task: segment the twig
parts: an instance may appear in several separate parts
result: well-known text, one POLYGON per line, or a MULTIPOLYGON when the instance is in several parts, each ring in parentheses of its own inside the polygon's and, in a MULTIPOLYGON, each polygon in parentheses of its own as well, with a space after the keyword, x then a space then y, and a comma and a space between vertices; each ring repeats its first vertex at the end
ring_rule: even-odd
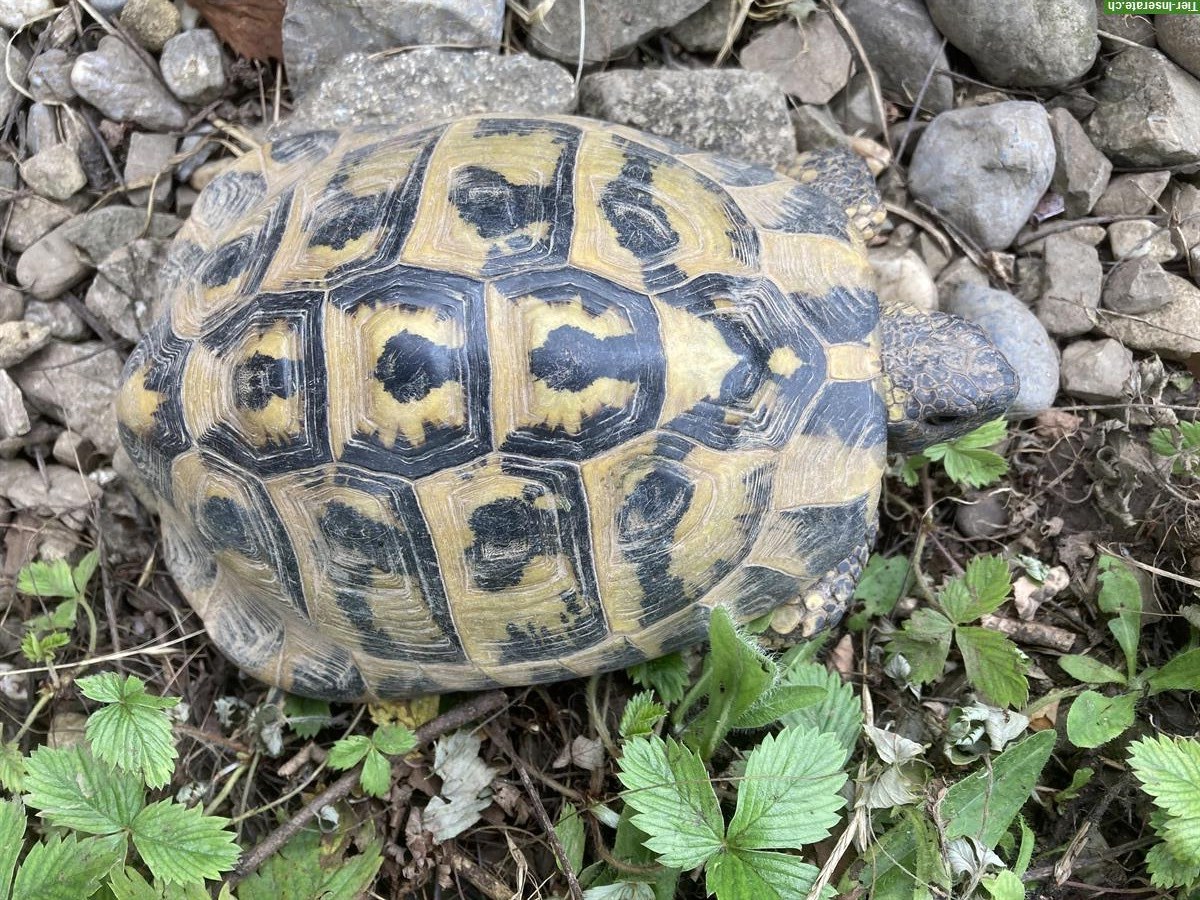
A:
POLYGON ((491 900, 511 900, 518 893, 489 871, 469 858, 456 847, 450 845, 447 853, 451 868, 456 873, 462 876, 491 900))
MULTIPOLYGON (((319 813, 321 809, 346 797, 358 782, 361 773, 357 767, 346 773, 273 832, 245 856, 226 881, 230 887, 234 887, 277 851, 319 813)), ((417 748, 446 733, 484 716, 497 711, 508 703, 507 696, 503 691, 494 691, 476 697, 416 729, 417 748)))
POLYGON ((879 125, 886 146, 890 152, 892 147, 884 102, 878 78, 853 25, 839 8, 830 0, 825 0, 824 6, 846 38, 851 42, 868 79, 872 100, 879 118, 879 125))

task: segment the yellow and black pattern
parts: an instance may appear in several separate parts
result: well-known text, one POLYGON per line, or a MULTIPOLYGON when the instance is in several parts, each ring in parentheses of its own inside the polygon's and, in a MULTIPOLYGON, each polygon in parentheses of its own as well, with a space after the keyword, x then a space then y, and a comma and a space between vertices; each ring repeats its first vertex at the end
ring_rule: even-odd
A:
MULTIPOLYGON (((749 618, 796 599, 853 556, 874 519, 887 423, 880 378, 879 311, 859 234, 846 214, 848 200, 754 167, 618 128, 571 117, 475 117, 403 131, 372 129, 299 135, 249 153, 205 189, 171 256, 168 313, 131 356, 117 404, 122 437, 138 470, 161 498, 169 564, 216 641, 239 666, 295 692, 341 700, 561 679, 629 665, 697 640, 717 602, 749 618)), ((821 608, 805 619, 806 629, 826 624, 838 611, 821 608)))

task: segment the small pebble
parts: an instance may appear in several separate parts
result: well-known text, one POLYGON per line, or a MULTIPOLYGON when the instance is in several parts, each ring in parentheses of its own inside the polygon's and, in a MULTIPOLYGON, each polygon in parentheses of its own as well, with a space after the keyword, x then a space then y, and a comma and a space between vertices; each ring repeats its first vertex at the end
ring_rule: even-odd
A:
MULTIPOLYGON (((168 204, 173 182, 170 161, 176 151, 177 139, 169 134, 136 132, 131 135, 124 172, 125 183, 129 185, 156 178, 154 185, 153 205, 155 209, 164 209, 168 204)), ((132 206, 144 208, 150 199, 150 186, 128 190, 127 197, 132 206)))
POLYGON ((1095 403, 1103 403, 1123 399, 1133 371, 1133 358, 1131 352, 1114 339, 1104 339, 1095 341, 1077 341, 1070 344, 1063 351, 1061 365, 1063 391, 1084 401, 1095 403))
POLYGON ((31 22, 45 16, 54 10, 53 0, 0 0, 0 25, 7 29, 14 30, 21 29, 31 22))
POLYGON ((28 322, 46 326, 54 339, 66 341, 79 341, 85 339, 92 332, 80 316, 73 311, 70 306, 58 301, 44 301, 32 298, 26 301, 25 318, 28 322))
POLYGON ((181 25, 180 12, 170 0, 127 0, 119 16, 120 23, 141 46, 153 52, 160 52, 168 40, 179 32, 181 25))
POLYGON ((571 2, 557 2, 545 9, 540 21, 530 27, 527 36, 531 50, 573 66, 578 61, 581 32, 584 39, 583 55, 586 62, 602 62, 627 55, 640 43, 652 34, 671 28, 701 8, 706 0, 586 0, 581 9, 578 0, 571 2))
POLYGON ((989 537, 1008 527, 1010 519, 1007 507, 1004 501, 1004 492, 993 491, 976 496, 971 502, 958 504, 955 517, 956 528, 965 536, 978 538, 989 537))
POLYGON ((1200 186, 1180 181, 1171 191, 1166 203, 1171 222, 1176 223, 1172 229, 1172 236, 1180 253, 1187 259, 1191 271, 1200 273, 1200 186))
POLYGON ((13 322, 22 319, 24 315, 25 303, 24 295, 18 289, 6 284, 0 284, 0 323, 13 322))
POLYGON ((800 24, 789 16, 761 31, 742 49, 739 58, 744 69, 764 73, 776 79, 785 92, 804 103, 826 104, 847 84, 850 73, 850 50, 833 19, 828 13, 818 12, 800 24))
POLYGON ((876 292, 882 302, 908 305, 924 313, 935 312, 938 307, 938 289, 925 263, 917 253, 910 249, 886 246, 869 250, 868 257, 876 279, 876 292))
MULTIPOLYGON (((53 343, 10 372, 21 388, 27 401, 47 417, 59 422, 92 441, 99 453, 110 458, 119 443, 112 405, 124 361, 118 353, 99 341, 89 341, 80 344, 53 343)), ((80 480, 77 472, 73 474, 76 481, 80 480)))
POLYGON ((739 0, 710 0, 707 4, 674 26, 669 32, 670 36, 685 49, 694 53, 716 53, 721 49, 725 42, 738 10, 739 0))
POLYGON ((1075 240, 1067 233, 1050 235, 1044 240, 1042 290, 1037 306, 1037 317, 1051 335, 1058 337, 1069 337, 1088 333, 1094 326, 1096 308, 1100 302, 1103 274, 1098 252, 1095 247, 1075 240))
POLYGON ((35 100, 45 102, 68 102, 76 97, 76 93, 70 82, 70 75, 75 59, 62 49, 51 48, 36 56, 31 63, 28 72, 28 89, 35 100))
POLYGON ((86 472, 92 471, 101 461, 95 449, 90 440, 69 430, 64 430, 57 436, 52 449, 52 455, 56 461, 71 469, 86 472))
POLYGON ((53 200, 66 200, 84 187, 87 179, 74 149, 66 143, 60 143, 42 150, 20 164, 20 173, 25 182, 39 194, 53 200))
POLYGON ((50 330, 45 326, 22 320, 0 323, 0 369, 7 369, 23 361, 47 345, 51 338, 50 330))
POLYGON ((928 75, 935 70, 946 71, 950 70, 943 42, 922 0, 844 0, 840 8, 854 28, 867 56, 872 62, 885 95, 911 104, 918 95, 922 95, 922 108, 934 114, 953 108, 954 92, 953 82, 947 75, 928 75))
POLYGON ((129 121, 149 130, 164 131, 180 129, 187 123, 187 112, 160 82, 138 55, 116 36, 106 36, 100 40, 97 50, 79 55, 72 70, 71 83, 79 96, 114 121, 129 121))
POLYGON ((84 279, 90 268, 75 246, 64 237, 59 228, 42 238, 21 254, 17 262, 16 277, 19 284, 35 298, 43 300, 55 299, 84 279))
POLYGON ((1158 47, 1176 63, 1194 76, 1200 79, 1200 15, 1157 15, 1154 20, 1154 24, 1158 47))
POLYGON ((1147 256, 1160 263, 1172 261, 1178 254, 1169 229, 1148 220, 1129 220, 1111 223, 1108 227, 1108 235, 1111 252, 1115 259, 1122 260, 1139 256, 1147 256))
POLYGON ((1168 302, 1157 309, 1132 317, 1121 314, 1101 314, 1099 329, 1128 348, 1156 353, 1168 359, 1185 359, 1200 352, 1200 289, 1185 278, 1166 273, 1168 302))
POLYGON ((166 43, 160 58, 160 65, 164 81, 175 96, 183 102, 198 105, 206 104, 220 97, 226 89, 225 60, 219 39, 210 29, 195 29, 175 36, 166 43))
POLYGON ((1056 150, 1056 162, 1051 187, 1063 196, 1066 214, 1073 218, 1087 216, 1109 183, 1112 166, 1106 157, 1095 147, 1078 121, 1064 109, 1055 109, 1050 112, 1050 124, 1056 150))
POLYGON ((0 439, 16 438, 28 434, 31 428, 31 420, 19 388, 6 371, 0 368, 0 439))
POLYGON ((1122 262, 1112 268, 1106 277, 1102 296, 1103 307, 1128 315, 1138 315, 1159 309, 1169 301, 1171 285, 1162 266, 1149 256, 1143 255, 1122 262))
POLYGON ((1093 208, 1092 214, 1096 216, 1113 216, 1148 215, 1155 211, 1157 201, 1164 191, 1170 181, 1171 173, 1167 171, 1154 171, 1119 175, 1113 178, 1093 208))

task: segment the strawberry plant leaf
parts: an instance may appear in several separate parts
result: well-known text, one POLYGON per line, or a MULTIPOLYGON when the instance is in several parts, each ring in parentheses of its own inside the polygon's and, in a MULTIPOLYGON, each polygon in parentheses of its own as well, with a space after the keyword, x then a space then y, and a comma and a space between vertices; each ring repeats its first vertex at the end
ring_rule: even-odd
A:
POLYGON ((146 693, 144 681, 131 675, 123 680, 113 672, 78 679, 77 683, 82 693, 91 699, 108 704, 90 715, 87 721, 86 734, 96 757, 123 770, 140 774, 145 784, 152 788, 164 787, 170 780, 177 754, 173 739, 172 723, 163 711, 178 704, 178 698, 156 696, 146 693))
POLYGON ((240 854, 233 832, 227 829, 228 820, 220 817, 205 816, 201 809, 185 807, 173 801, 163 800, 148 806, 139 813, 131 825, 134 846, 154 877, 168 883, 181 885, 219 878, 222 873, 233 868, 240 854))
POLYGON ((1081 748, 1096 748, 1117 737, 1134 724, 1136 695, 1126 693, 1109 698, 1089 689, 1080 694, 1073 702, 1067 716, 1067 735, 1072 744, 1081 748))
POLYGON ((970 683, 998 705, 1004 707, 1021 707, 1028 701, 1028 682, 1026 676, 1029 661, 1004 633, 981 627, 960 626, 955 632, 955 640, 962 655, 966 674, 970 683))

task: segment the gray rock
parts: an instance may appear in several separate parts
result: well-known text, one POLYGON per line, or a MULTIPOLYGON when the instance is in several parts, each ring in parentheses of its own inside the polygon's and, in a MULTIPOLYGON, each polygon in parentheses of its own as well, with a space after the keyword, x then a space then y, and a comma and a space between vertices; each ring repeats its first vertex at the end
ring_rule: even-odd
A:
MULTIPOLYGON (((1153 17, 1148 15, 1120 14, 1104 14, 1104 0, 1094 0, 1097 7, 1097 23, 1100 32, 1150 47, 1154 47, 1156 43, 1153 17)), ((1110 52, 1123 50, 1129 45, 1121 41, 1110 39, 1101 34, 1102 47, 1110 52)))
POLYGON ((283 25, 283 49, 289 84, 296 96, 300 96, 333 71, 338 61, 353 53, 368 54, 392 48, 428 45, 448 45, 493 47, 501 42, 505 5, 504 0, 291 0, 287 5, 283 25))
POLYGON ((0 439, 15 438, 28 434, 31 428, 31 420, 19 388, 6 371, 0 368, 0 439))
POLYGON ((1092 213, 1097 216, 1149 215, 1156 210, 1156 204, 1170 180, 1170 171, 1156 171, 1118 175, 1112 179, 1104 192, 1093 208, 1092 213))
POLYGON ((123 362, 120 356, 99 341, 78 344, 54 343, 10 372, 20 387, 27 401, 44 415, 67 426, 92 441, 98 451, 110 457, 118 445, 116 423, 111 407, 120 378, 123 362))
POLYGON ((1169 359, 1184 359, 1200 352, 1200 289, 1186 279, 1167 273, 1169 301, 1158 309, 1135 316, 1101 310, 1100 330, 1129 348, 1157 353, 1169 359))
POLYGON ((0 284, 0 323, 13 322, 22 319, 24 315, 25 304, 24 295, 18 290, 6 284, 0 284))
POLYGON ((87 212, 67 222, 59 229, 64 237, 77 248, 91 267, 95 267, 117 249, 140 237, 161 238, 171 237, 182 224, 175 216, 158 213, 153 214, 147 224, 145 211, 124 206, 109 206, 87 212))
POLYGON ((6 47, 7 77, 0 77, 0 121, 6 121, 14 108, 22 102, 23 96, 18 89, 25 87, 27 82, 28 60, 26 55, 18 46, 9 43, 10 35, 6 32, 0 29, 0 38, 6 47))
POLYGON ((1099 49, 1096 8, 1092 0, 927 0, 930 15, 939 30, 953 44, 969 56, 989 82, 1000 85, 1026 87, 1063 85, 1084 75, 1092 65, 1099 49))
MULTIPOLYGON (((177 141, 174 135, 136 132, 131 135, 124 172, 125 184, 130 185, 158 176, 154 184, 153 205, 155 209, 164 209, 169 201, 172 185, 172 172, 170 162, 176 151, 177 141)), ((127 198, 133 206, 143 210, 150 199, 150 187, 128 190, 127 198)))
POLYGON ((941 298, 951 295, 962 285, 967 285, 984 288, 989 287, 989 278, 968 257, 959 256, 942 268, 935 280, 941 298))
POLYGON ((91 5, 99 12, 103 15, 112 18, 118 16, 126 4, 128 0, 91 0, 91 5))
POLYGON ((54 339, 72 342, 86 339, 91 333, 85 322, 67 305, 59 301, 44 301, 30 298, 26 303, 25 314, 25 321, 47 327, 54 339))
POLYGON ((1056 162, 1051 187, 1064 198, 1066 215, 1073 218, 1086 216, 1107 187, 1113 166, 1104 155, 1098 151, 1076 119, 1063 108, 1051 110, 1049 119, 1056 152, 1056 162))
POLYGON ((876 292, 883 303, 908 305, 926 313, 938 310, 938 289, 929 270, 920 256, 911 249, 887 245, 879 248, 872 248, 868 253, 869 262, 875 276, 876 292))
POLYGON ((63 430, 55 440, 52 450, 52 454, 55 460, 72 470, 88 472, 94 469, 99 463, 98 455, 90 440, 69 430, 63 430))
POLYGON ((707 4, 684 19, 670 30, 670 36, 686 50, 696 53, 716 53, 723 47, 739 6, 738 0, 710 0, 707 4))
POLYGON ((36 102, 30 105, 27 113, 26 132, 28 148, 31 155, 35 155, 43 150, 62 143, 58 131, 57 116, 53 107, 41 102, 36 102))
POLYGON ((1052 406, 1057 391, 1060 377, 1057 350, 1042 325, 1029 309, 1010 293, 985 287, 963 284, 944 301, 944 310, 961 316, 980 325, 1017 371, 1021 381, 1019 396, 1008 415, 1014 419, 1032 416, 1052 406))
POLYGON ((7 369, 18 364, 43 348, 50 342, 51 336, 49 328, 29 321, 12 321, 0 324, 0 369, 7 369))
POLYGON ((182 23, 180 12, 170 0, 127 0, 121 11, 119 19, 120 23, 141 46, 153 52, 160 52, 168 40, 179 32, 182 23))
POLYGON ((825 104, 847 85, 850 75, 851 52, 829 13, 819 12, 807 18, 801 26, 795 18, 789 17, 759 32, 742 50, 739 57, 745 70, 760 72, 772 76, 786 92, 804 103, 825 104))
POLYGON ((502 56, 485 51, 456 51, 421 48, 409 52, 377 59, 353 53, 297 102, 292 117, 278 131, 287 134, 318 128, 341 127, 353 124, 410 124, 426 120, 487 112, 545 114, 570 112, 574 105, 574 84, 571 75, 559 65, 522 54, 502 56))
POLYGON ((537 52, 574 65, 578 61, 581 30, 585 33, 583 54, 585 62, 601 62, 623 56, 644 39, 657 32, 672 28, 704 5, 705 0, 657 0, 651 3, 644 0, 586 0, 583 11, 585 28, 581 27, 579 2, 556 2, 539 22, 529 28, 527 37, 530 47, 537 52))
POLYGON ((1159 263, 1171 261, 1179 255, 1169 230, 1161 225, 1145 220, 1130 220, 1112 223, 1107 227, 1110 247, 1113 256, 1117 261, 1142 256, 1147 256, 1159 263))
POLYGON ((790 110, 796 146, 801 150, 848 146, 849 138, 830 112, 828 107, 822 105, 798 104, 790 110))
MULTIPOLYGON (((874 99, 869 76, 866 72, 859 72, 853 76, 844 90, 831 102, 830 107, 836 111, 838 120, 842 123, 842 130, 853 134, 876 138, 881 135, 880 117, 874 99)), ((822 110, 826 107, 810 107, 822 110)))
POLYGON ((1190 271, 1200 272, 1200 187, 1181 181, 1174 186, 1168 197, 1166 205, 1171 221, 1175 224, 1171 231, 1178 250, 1189 261, 1190 271))
POLYGON ((159 61, 163 78, 167 86, 178 99, 186 103, 204 105, 220 97, 226 89, 225 56, 220 43, 214 32, 208 29, 198 28, 175 36, 166 42, 159 61))
POLYGON ((55 299, 87 277, 90 268, 75 246, 63 236, 59 228, 40 239, 23 253, 18 260, 15 273, 18 283, 35 298, 43 300, 55 299))
POLYGON ((98 138, 93 133, 85 122, 84 114, 64 115, 60 123, 64 141, 75 149, 88 180, 89 186, 97 192, 109 189, 112 176, 104 151, 98 138))
POLYGON ((6 497, 15 509, 27 511, 36 516, 61 518, 69 527, 80 528, 86 524, 92 503, 100 498, 102 490, 98 484, 77 472, 61 465, 45 465, 40 471, 25 460, 0 460, 0 496, 6 497))
POLYGON ((101 39, 97 50, 79 56, 71 72, 71 82, 78 95, 112 120, 129 121, 151 130, 181 129, 187 122, 187 112, 160 82, 154 73, 133 50, 117 37, 107 36, 101 39))
POLYGON ((586 76, 581 84, 580 105, 583 114, 628 125, 701 149, 727 154, 747 161, 768 165, 780 165, 795 158, 794 138, 788 114, 786 96, 770 76, 733 69, 664 70, 632 69, 609 71, 586 76))
POLYGON ((1087 402, 1102 403, 1123 399, 1133 371, 1133 354, 1118 342, 1110 338, 1096 341, 1075 341, 1063 350, 1061 365, 1061 385, 1064 392, 1087 402))
MULTIPOLYGON (((883 92, 910 107, 932 69, 948 71, 950 67, 942 44, 942 40, 922 0, 844 0, 842 11, 852 24, 879 77, 883 92)), ((947 76, 935 75, 930 80, 922 101, 922 108, 935 113, 953 108, 954 93, 953 83, 947 76)))
POLYGON ((1169 302, 1171 287, 1166 273, 1160 264, 1148 256, 1140 256, 1120 263, 1112 268, 1106 277, 1102 297, 1102 305, 1109 310, 1130 315, 1138 315, 1156 310, 1169 302))
POLYGON ((955 110, 938 115, 923 132, 913 157, 908 184, 913 195, 933 207, 984 249, 1001 250, 1010 245, 1051 182, 1055 163, 1054 144, 1046 113, 1038 103, 1011 100, 984 107, 955 110))
POLYGON ((167 262, 168 242, 154 239, 136 240, 112 253, 100 266, 85 298, 85 306, 113 332, 132 342, 139 340, 144 332, 159 318, 161 311, 161 295, 157 288, 158 274, 167 262))
POLYGON ((1158 48, 1178 64, 1194 76, 1200 78, 1200 16, 1192 15, 1160 15, 1155 17, 1154 25, 1158 48))
POLYGON ((87 179, 74 148, 65 143, 59 143, 41 150, 20 164, 20 173, 25 182, 39 194, 53 200, 66 200, 84 187, 87 179))
POLYGON ((960 533, 968 537, 979 538, 991 537, 1008 526, 1010 518, 1004 499, 1004 492, 994 491, 976 496, 971 502, 957 505, 955 517, 955 524, 960 533))
POLYGON ((62 49, 52 48, 41 53, 33 59, 28 71, 28 90, 36 101, 47 102, 69 102, 77 95, 70 81, 70 75, 75 59, 62 49))
POLYGON ((1102 289, 1103 272, 1096 247, 1073 239, 1069 234, 1052 234, 1045 239, 1043 251, 1044 263, 1041 294, 1037 307, 1037 317, 1051 335, 1058 337, 1070 337, 1084 334, 1093 329, 1102 289))
POLYGON ((72 209, 39 197, 30 195, 14 198, 11 207, 11 216, 4 236, 5 244, 12 251, 20 253, 32 246, 35 242, 74 215, 72 209))
POLYGON ((53 0, 0 0, 0 25, 7 29, 16 30, 49 13, 54 9, 53 0))
POLYGON ((1136 48, 1123 51, 1113 59, 1095 90, 1098 106, 1086 128, 1094 142, 1115 164, 1134 167, 1167 167, 1200 162, 1200 83, 1156 50, 1136 48))
POLYGON ((1043 259, 1037 255, 1030 255, 1017 258, 1014 262, 1012 280, 1013 284, 1012 291, 1025 305, 1031 308, 1035 308, 1042 296, 1044 263, 1043 259))

